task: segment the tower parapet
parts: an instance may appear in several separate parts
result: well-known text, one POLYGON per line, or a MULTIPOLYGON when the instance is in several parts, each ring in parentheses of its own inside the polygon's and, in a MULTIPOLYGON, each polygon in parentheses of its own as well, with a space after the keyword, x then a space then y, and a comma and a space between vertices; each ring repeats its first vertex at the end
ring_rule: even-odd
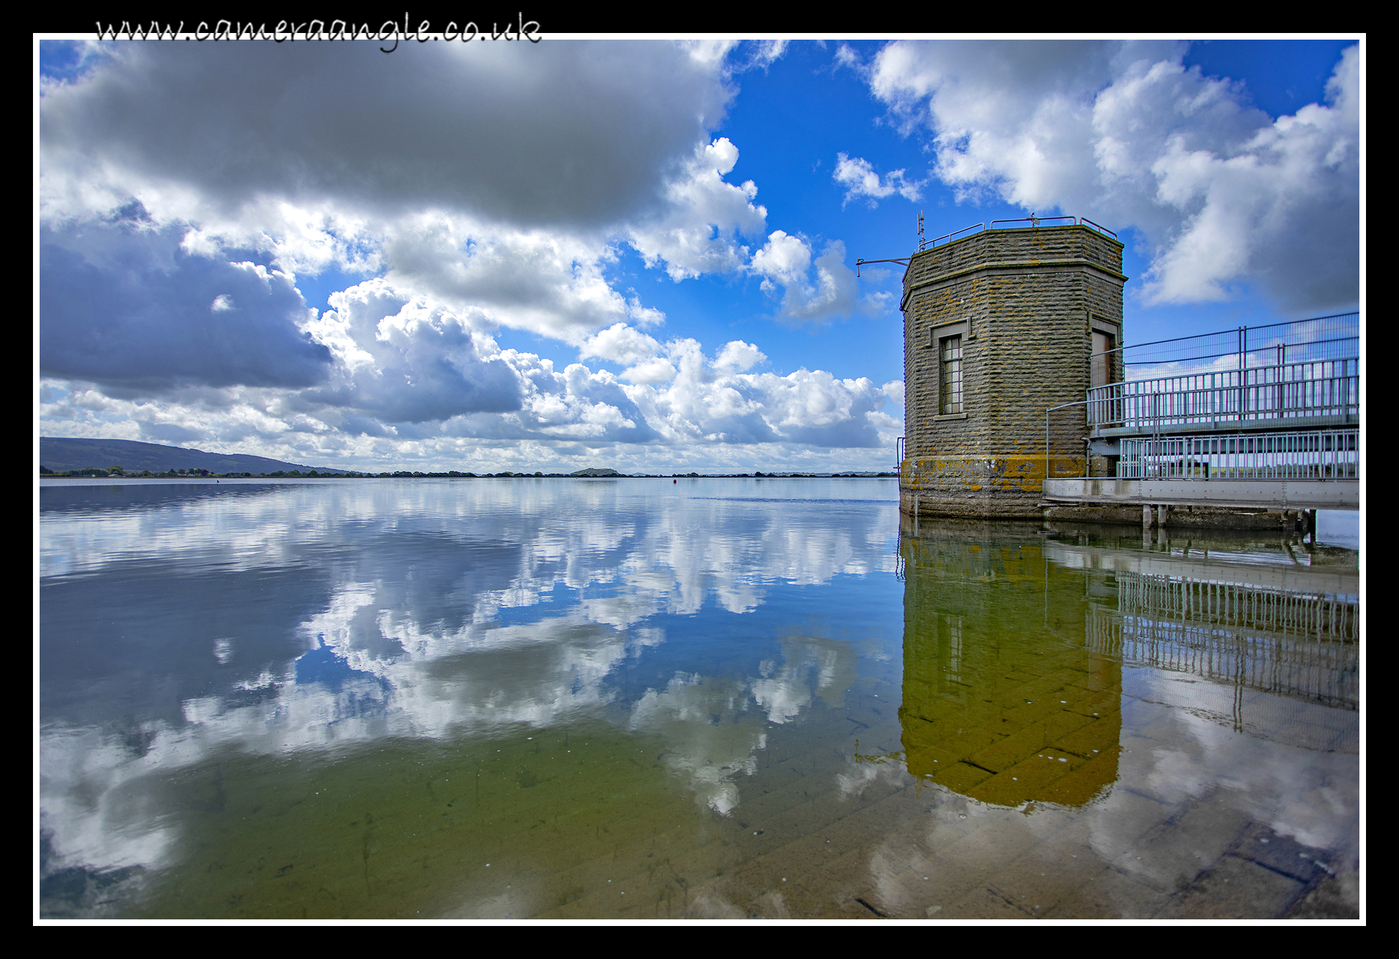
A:
POLYGON ((1048 477, 1110 474, 1112 464, 1088 461, 1086 414, 1082 401, 1091 385, 1121 381, 1122 326, 1122 243, 1110 234, 1077 221, 1072 225, 987 230, 914 254, 905 275, 903 292, 906 414, 905 456, 900 468, 900 509, 915 514, 1039 519, 1042 483, 1048 477), (1046 446, 1046 411, 1063 406, 1051 415, 1046 446))

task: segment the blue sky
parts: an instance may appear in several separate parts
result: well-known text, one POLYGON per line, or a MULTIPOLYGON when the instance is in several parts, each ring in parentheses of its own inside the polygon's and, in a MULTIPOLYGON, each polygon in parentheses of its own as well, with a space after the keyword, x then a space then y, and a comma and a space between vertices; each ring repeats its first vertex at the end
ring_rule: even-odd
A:
POLYGON ((920 210, 930 238, 976 223, 1031 214, 1084 216, 1118 233, 1125 245, 1127 343, 1358 309, 1362 286, 1362 55, 1359 39, 1277 40, 560 40, 537 43, 406 44, 384 55, 375 43, 228 43, 39 41, 38 426, 41 435, 136 439, 348 468, 567 471, 598 464, 630 472, 889 469, 903 425, 900 265, 854 266, 914 251, 920 210))

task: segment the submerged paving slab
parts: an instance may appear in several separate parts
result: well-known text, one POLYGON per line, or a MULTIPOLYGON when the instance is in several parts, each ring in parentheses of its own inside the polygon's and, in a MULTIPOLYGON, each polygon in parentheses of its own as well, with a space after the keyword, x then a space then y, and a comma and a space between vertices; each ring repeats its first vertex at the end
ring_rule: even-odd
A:
POLYGON ((1156 914, 1156 918, 1171 919, 1207 919, 1274 918, 1281 916, 1299 898, 1305 886, 1294 878, 1236 856, 1223 856, 1210 868, 1177 894, 1156 914))

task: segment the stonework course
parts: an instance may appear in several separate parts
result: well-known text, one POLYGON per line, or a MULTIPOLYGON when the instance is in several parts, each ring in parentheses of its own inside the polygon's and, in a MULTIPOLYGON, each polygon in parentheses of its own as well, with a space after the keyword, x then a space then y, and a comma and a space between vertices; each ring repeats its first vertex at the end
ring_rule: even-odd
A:
MULTIPOLYGON (((900 473, 901 509, 927 515, 1040 518, 1041 486, 1044 476, 1110 475, 1113 464, 1099 456, 1088 462, 1086 413, 1080 404, 1050 414, 1046 457, 1046 410, 1083 401, 1090 384, 1095 330, 1117 347, 1122 343, 1122 243, 1088 226, 1071 226, 989 230, 913 255, 904 280, 906 449, 900 473)), ((1121 354, 1113 354, 1106 372, 1111 382, 1122 380, 1121 354)))

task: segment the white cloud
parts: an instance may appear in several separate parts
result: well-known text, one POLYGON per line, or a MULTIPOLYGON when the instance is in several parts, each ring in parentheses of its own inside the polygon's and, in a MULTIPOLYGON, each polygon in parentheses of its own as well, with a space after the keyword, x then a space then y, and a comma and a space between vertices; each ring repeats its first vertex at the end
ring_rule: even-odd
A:
POLYGON ((810 247, 801 238, 788 235, 784 230, 776 230, 770 235, 766 244, 753 256, 751 266, 754 271, 764 276, 763 286, 764 290, 775 290, 775 283, 786 286, 798 284, 804 280, 811 261, 810 247))
POLYGON ((670 381, 676 374, 676 368, 667 359, 656 357, 638 363, 623 372, 620 376, 629 382, 654 385, 670 381))
POLYGON ((861 69, 863 65, 857 52, 846 43, 843 42, 838 45, 835 58, 839 65, 855 69, 861 69))
POLYGON ((790 42, 785 39, 765 39, 757 42, 749 60, 748 66, 765 68, 783 56, 790 42))
POLYGON ((716 67, 722 65, 729 54, 739 43, 735 40, 723 38, 706 37, 699 39, 687 39, 679 41, 679 45, 694 61, 707 67, 716 67))
MULTIPOLYGON (((587 451, 564 452, 567 443, 624 444, 666 461, 687 456, 686 447, 716 450, 761 445, 780 462, 798 448, 871 450, 891 445, 903 425, 884 412, 893 388, 804 369, 788 375, 748 372, 768 361, 758 344, 733 339, 710 356, 694 338, 662 341, 620 320, 582 340, 578 355, 623 366, 620 375, 576 362, 559 371, 548 358, 499 347, 487 330, 491 318, 486 308, 463 309, 383 276, 333 294, 326 312, 307 311, 285 277, 248 264, 228 264, 217 274, 220 289, 230 289, 230 276, 250 277, 255 285, 237 288, 236 309, 211 311, 209 293, 201 295, 199 314, 216 323, 244 315, 271 291, 296 308, 276 326, 306 349, 317 379, 288 390, 277 381, 252 382, 208 364, 230 360, 214 350, 204 359, 169 351, 184 321, 178 312, 150 332, 161 344, 127 352, 76 353, 46 348, 47 381, 40 413, 46 423, 63 423, 63 434, 186 442, 199 438, 201 448, 255 453, 296 462, 366 468, 416 461, 427 468, 461 468, 463 451, 480 458, 484 444, 502 443, 499 466, 561 466, 587 451), (158 402, 122 383, 161 382, 158 402), (63 381, 74 377, 112 385, 96 388, 63 381), (203 382, 191 377, 200 362, 209 367, 203 382)), ((807 309, 820 300, 801 273, 777 270, 805 299, 807 309)), ((802 240, 776 244, 806 267, 802 240)), ((57 312, 43 334, 63 331, 57 312)), ((168 233, 164 250, 177 250, 177 233, 168 233)), ((211 262, 176 251, 177 262, 211 262)), ((276 361, 286 366, 295 356, 278 352, 276 361)), ((295 365, 278 375, 301 375, 295 365)), ((633 303, 624 312, 645 315, 633 303)), ((84 236, 103 238, 89 227, 84 236)), ((823 257, 813 267, 820 277, 823 257)))
MULTIPOLYGON (((607 43, 550 43, 522 54, 425 48, 398 66, 332 45, 312 45, 290 61, 264 45, 233 45, 208 56, 156 45, 121 47, 75 81, 46 85, 41 103, 42 219, 57 232, 134 210, 158 231, 179 230, 184 253, 211 259, 255 251, 292 279, 333 267, 345 273, 377 274, 402 291, 443 303, 469 326, 486 331, 503 325, 578 345, 590 334, 620 322, 656 327, 665 314, 613 290, 604 274, 623 238, 675 279, 744 268, 749 254, 739 235, 762 236, 766 217, 751 180, 739 186, 724 181, 739 159, 733 143, 705 135, 733 93, 725 83, 727 44, 607 43)), ((759 60, 781 56, 781 46, 757 46, 759 60)))
POLYGON ((123 45, 75 81, 46 85, 41 102, 41 210, 45 223, 88 222, 134 204, 158 228, 180 227, 185 252, 214 258, 229 250, 257 251, 290 276, 336 268, 343 272, 386 275, 398 285, 448 301, 460 313, 479 310, 472 322, 510 326, 577 344, 589 333, 623 320, 654 326, 663 314, 615 293, 602 275, 622 237, 676 279, 742 268, 749 253, 735 237, 763 232, 765 216, 751 181, 740 186, 724 182, 739 154, 731 142, 706 136, 731 97, 723 58, 732 46, 557 41, 524 51, 422 47, 411 61, 392 64, 368 45, 311 44, 290 60, 268 44, 228 45, 213 53, 151 44, 123 45))
POLYGON ((594 357, 625 365, 630 365, 656 356, 661 350, 661 344, 652 337, 619 322, 589 338, 580 350, 580 356, 585 359, 594 357))
POLYGON ((735 143, 708 132, 732 98, 731 70, 766 66, 785 53, 781 43, 756 44, 735 55, 730 43, 590 43, 545 44, 521 53, 420 49, 402 63, 333 45, 311 45, 291 60, 267 45, 231 45, 198 55, 167 45, 117 45, 71 82, 45 84, 41 96, 41 416, 68 435, 171 440, 313 464, 460 468, 466 455, 500 469, 531 463, 558 468, 595 455, 684 461, 688 442, 713 450, 720 462, 755 444, 780 457, 797 448, 870 450, 892 442, 884 395, 867 383, 802 370, 790 377, 750 373, 768 360, 757 344, 734 339, 712 356, 694 339, 655 335, 666 315, 610 279, 626 243, 675 281, 713 273, 759 274, 790 320, 821 320, 860 308, 842 244, 828 242, 817 256, 805 239, 769 229, 754 181, 728 182, 740 162, 735 143), (580 363, 565 364, 496 343, 502 329, 519 330, 577 348, 580 363), (329 308, 317 314, 300 294, 328 269, 363 281, 331 294, 329 308), (744 239, 769 236, 755 258, 744 239), (618 365, 620 372, 588 367, 590 359, 618 365))
POLYGON ((753 256, 751 269, 763 277, 762 289, 775 293, 779 285, 783 288, 782 315, 793 320, 820 320, 849 315, 857 310, 868 311, 874 309, 870 301, 859 301, 855 272, 845 265, 845 248, 841 241, 830 241, 813 265, 810 245, 803 239, 778 230, 769 235, 768 243, 753 256))
POLYGON ((497 356, 493 340, 471 331, 470 325, 447 308, 399 292, 386 280, 371 280, 331 296, 333 308, 308 326, 309 332, 343 358, 328 385, 302 393, 301 402, 371 416, 385 424, 439 421, 463 414, 482 411, 501 412, 520 408, 520 387, 515 372, 497 356))
POLYGON ((747 256, 747 248, 738 241, 740 235, 761 235, 766 221, 766 208, 754 203, 758 189, 751 179, 736 187, 723 179, 738 164, 738 149, 726 138, 720 138, 698 149, 679 177, 669 182, 666 193, 671 204, 664 214, 639 223, 630 233, 630 242, 652 267, 664 263, 669 276, 676 281, 709 272, 724 272, 739 269, 747 256))
POLYGON ((1241 84, 1183 67, 1186 45, 1173 42, 1026 41, 899 43, 884 47, 866 71, 872 90, 903 121, 905 132, 924 127, 932 132, 937 175, 967 198, 989 193, 1042 214, 1054 208, 1120 229, 1135 227, 1147 242, 1152 262, 1145 289, 1150 302, 1190 302, 1224 298, 1243 282, 1255 282, 1288 311, 1311 311, 1352 305, 1358 296, 1359 150, 1359 53, 1355 46, 1345 51, 1327 88, 1327 101, 1275 120, 1251 105, 1241 84))
MULTIPOLYGON (((805 447, 818 451, 891 449, 904 425, 885 411, 901 384, 878 387, 866 378, 839 379, 824 371, 799 370, 791 374, 741 372, 765 360, 757 346, 734 340, 711 361, 694 339, 672 340, 658 356, 638 359, 619 375, 574 363, 561 370, 537 355, 497 348, 491 338, 469 332, 449 310, 407 300, 373 280, 336 297, 336 307, 314 323, 314 333, 338 358, 327 385, 294 393, 244 388, 176 394, 158 405, 49 384, 40 414, 49 422, 65 422, 65 436, 113 436, 112 422, 127 423, 119 438, 156 439, 163 423, 196 428, 202 449, 256 453, 296 462, 364 468, 489 469, 522 468, 557 469, 592 453, 567 448, 579 440, 621 462, 723 463, 745 446, 739 461, 763 456, 778 465, 805 447)), ((819 456, 803 469, 833 469, 819 456)))
MULTIPOLYGON (((193 191, 202 206, 232 212, 274 196, 300 204, 323 201, 381 216, 427 208, 446 209, 527 227, 595 228, 660 205, 671 161, 687 156, 728 102, 721 61, 696 57, 675 44, 592 41, 552 41, 520 50, 503 43, 465 49, 449 44, 424 44, 409 58, 384 56, 371 44, 311 43, 289 57, 281 44, 118 44, 105 63, 75 81, 43 90, 40 129, 49 200, 71 196, 77 179, 122 193, 193 191)), ((158 217, 170 213, 147 201, 158 217)))
POLYGON ((863 196, 872 209, 878 200, 896 194, 914 202, 922 198, 922 181, 908 181, 903 169, 892 171, 883 179, 868 161, 861 158, 851 158, 841 151, 833 178, 846 188, 844 204, 863 196))
POLYGON ((842 241, 830 241, 814 264, 817 276, 815 287, 803 290, 802 302, 787 305, 788 314, 801 319, 814 319, 840 315, 848 315, 856 309, 869 309, 868 305, 857 303, 858 287, 854 272, 845 265, 845 249, 842 241))
POLYGON ((607 244, 597 239, 544 230, 522 230, 476 223, 464 217, 435 212, 403 218, 383 229, 382 256, 388 268, 385 276, 396 286, 449 302, 460 312, 471 315, 473 324, 484 327, 507 326, 574 343, 580 342, 586 334, 636 313, 640 304, 632 306, 608 284, 603 272, 612 255, 607 244))
POLYGON ((891 381, 883 385, 881 389, 890 402, 900 408, 903 408, 905 402, 904 383, 901 381, 891 381))
POLYGON ((714 365, 716 369, 741 372, 766 361, 767 357, 756 345, 742 341, 736 340, 728 343, 722 348, 715 361, 714 365))
POLYGON ((40 227, 40 295, 44 313, 40 333, 40 373, 102 384, 109 389, 160 394, 191 385, 307 387, 324 381, 330 371, 331 354, 306 336, 305 329, 312 315, 286 274, 249 262, 187 254, 181 249, 179 229, 157 229, 144 217, 138 205, 120 219, 40 227))

